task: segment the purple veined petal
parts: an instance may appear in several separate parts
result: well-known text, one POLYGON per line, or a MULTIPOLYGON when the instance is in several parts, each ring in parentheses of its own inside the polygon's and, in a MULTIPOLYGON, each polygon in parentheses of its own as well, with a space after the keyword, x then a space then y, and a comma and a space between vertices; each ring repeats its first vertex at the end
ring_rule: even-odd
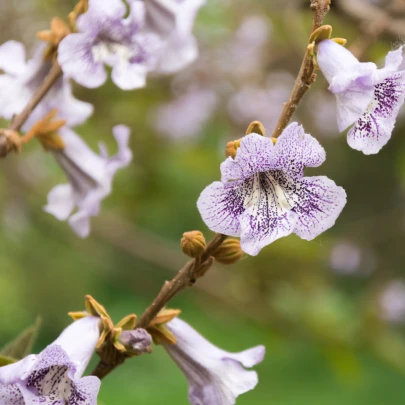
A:
POLYGON ((123 18, 126 12, 126 6, 122 0, 89 0, 88 4, 89 6, 88 11, 77 19, 77 25, 80 32, 88 32, 93 35, 95 35, 102 29, 104 25, 118 21, 123 18))
POLYGON ((70 385, 70 390, 67 397, 68 405, 97 405, 97 398, 99 390, 101 385, 101 381, 97 377, 91 376, 86 376, 77 381, 73 384, 70 385))
POLYGON ((386 79, 375 87, 373 100, 364 114, 358 120, 348 133, 347 137, 349 145, 354 149, 359 150, 368 155, 378 153, 391 137, 399 110, 404 101, 405 95, 405 70, 394 74, 386 79))
POLYGON ((24 45, 16 41, 11 40, 7 42, 0 46, 0 69, 6 73, 14 76, 22 74, 26 68, 26 55, 24 45))
POLYGON ((273 153, 274 145, 270 138, 269 138, 253 133, 242 138, 235 158, 228 157, 221 165, 221 181, 225 183, 229 186, 240 183, 253 176, 254 173, 259 172, 265 172, 273 168, 273 153))
POLYGON ((10 385, 17 383, 20 379, 29 373, 35 364, 37 360, 37 355, 30 355, 15 363, 6 366, 0 367, 0 384, 5 386, 10 385))
POLYGON ((75 364, 76 372, 75 377, 81 377, 91 358, 95 350, 100 334, 101 321, 99 317, 92 316, 88 316, 74 322, 67 327, 53 343, 53 345, 57 345, 61 347, 70 359, 75 364))
POLYGON ((222 182, 214 182, 203 190, 197 202, 198 209, 203 220, 210 230, 220 233, 235 237, 240 235, 240 230, 239 217, 245 211, 244 202, 245 198, 251 193, 251 186, 250 188, 247 180, 246 185, 243 183, 231 188, 226 188, 222 182))
POLYGON ((283 175, 279 172, 268 172, 254 174, 254 180, 249 184, 250 192, 249 197, 245 198, 244 205, 246 209, 239 217, 241 229, 240 237, 242 250, 250 255, 255 256, 259 253, 261 249, 276 240, 292 233, 296 224, 298 217, 292 208, 295 204, 295 196, 287 189, 281 186, 275 177, 283 175))
POLYGON ((65 75, 74 79, 75 81, 83 86, 90 88, 95 88, 100 86, 105 83, 107 76, 103 63, 99 62, 96 62, 92 53, 92 40, 84 34, 79 33, 75 33, 69 35, 61 41, 58 50, 58 60, 65 75))
POLYGON ((326 159, 326 154, 324 149, 316 139, 310 135, 305 133, 304 128, 296 123, 291 123, 282 133, 275 144, 273 154, 273 168, 275 169, 284 171, 294 178, 301 178, 303 175, 304 167, 316 167, 321 165, 326 159))
POLYGON ((17 385, 8 385, 2 386, 4 385, 0 384, 0 404, 3 405, 25 405, 25 402, 20 390, 19 389, 17 385))
POLYGON ((338 186, 331 180, 324 176, 306 177, 296 184, 296 192, 299 197, 298 201, 292 210, 299 216, 294 231, 301 238, 307 240, 311 240, 333 226, 337 218, 343 209, 346 203, 346 193, 344 189, 338 186))
POLYGON ((146 81, 147 69, 145 65, 136 63, 131 63, 127 61, 120 61, 117 63, 115 63, 112 72, 112 80, 117 86, 123 90, 132 90, 144 87, 146 85, 146 81))
POLYGON ((55 186, 49 193, 47 205, 44 207, 44 211, 49 213, 55 216, 59 220, 63 221, 67 219, 73 211, 75 204, 73 192, 72 188, 70 184, 63 184, 55 186))
POLYGON ((187 379, 189 386, 189 400, 192 405, 234 405, 238 396, 252 389, 258 384, 257 372, 245 370, 241 364, 249 367, 256 364, 262 360, 264 355, 264 347, 260 346, 238 353, 229 353, 214 346, 184 321, 176 318, 167 324, 168 329, 176 336, 177 343, 173 345, 163 345, 166 350, 182 371, 187 379))

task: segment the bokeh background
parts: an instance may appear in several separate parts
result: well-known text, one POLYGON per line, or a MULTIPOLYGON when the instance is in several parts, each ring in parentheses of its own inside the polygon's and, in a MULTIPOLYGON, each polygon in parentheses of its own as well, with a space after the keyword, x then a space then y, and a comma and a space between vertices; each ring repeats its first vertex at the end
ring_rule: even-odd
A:
MULTIPOLYGON (((114 153, 111 127, 122 122, 132 128, 133 163, 116 176, 113 194, 104 201, 101 215, 92 221, 93 233, 87 240, 77 239, 68 226, 42 211, 48 191, 65 177, 52 158, 34 141, 19 155, 1 161, 0 194, 0 347, 41 316, 43 321, 36 350, 42 350, 69 322, 66 312, 84 308, 84 294, 91 294, 106 306, 116 321, 131 312, 140 314, 154 297, 165 279, 171 278, 186 260, 178 248, 182 232, 198 228, 211 235, 201 220, 195 205, 201 189, 218 178, 226 142, 240 138, 251 120, 261 120, 270 134, 291 89, 305 48, 311 17, 308 1, 209 0, 199 14, 195 29, 202 50, 198 62, 173 77, 150 77, 146 89, 124 93, 110 83, 95 91, 75 87, 76 97, 95 104, 95 115, 76 131, 96 149, 98 140, 106 142, 114 153)), ((260 343, 267 345, 266 360, 257 367, 260 380, 257 389, 240 397, 237 404, 330 405, 403 405, 405 401, 405 143, 405 118, 400 117, 390 143, 376 156, 366 156, 349 148, 344 136, 337 133, 334 100, 326 90, 326 81, 320 76, 294 117, 325 146, 328 161, 320 168, 307 170, 307 175, 325 174, 347 190, 348 203, 335 226, 310 243, 291 235, 264 249, 258 257, 245 259, 231 267, 216 265, 200 283, 174 300, 171 306, 183 309, 182 317, 218 346, 236 352, 260 343)), ((348 38, 348 45, 363 59, 382 63, 386 53, 405 39, 405 1, 335 1, 326 22, 333 25, 335 36, 348 38)), ((156 346, 153 354, 129 361, 103 381, 99 404, 188 404, 186 380, 162 349, 156 346)), ((75 3, 67 0, 0 1, 0 43, 13 39, 24 42, 30 54, 36 47, 35 32, 48 27, 51 16, 65 16, 75 3)))

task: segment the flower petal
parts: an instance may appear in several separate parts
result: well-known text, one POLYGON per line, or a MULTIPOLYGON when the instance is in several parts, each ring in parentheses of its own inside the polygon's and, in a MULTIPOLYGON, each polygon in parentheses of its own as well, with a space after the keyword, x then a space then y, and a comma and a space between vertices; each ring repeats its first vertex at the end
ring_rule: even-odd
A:
POLYGON ((239 216, 245 211, 244 201, 251 192, 251 187, 248 187, 248 184, 243 184, 230 188, 226 188, 222 182, 214 182, 206 188, 201 194, 197 202, 197 206, 202 218, 208 227, 212 231, 232 236, 240 236, 239 216))
POLYGON ((303 178, 300 182, 296 184, 296 192, 299 197, 296 204, 292 210, 299 216, 294 231, 300 237, 307 240, 312 240, 326 230, 332 227, 344 207, 346 203, 346 193, 344 189, 338 186, 331 180, 324 176, 303 178))
POLYGON ((16 41, 11 40, 7 42, 0 46, 0 69, 8 74, 16 76, 24 73, 26 66, 26 55, 24 45, 16 41))
POLYGON ((84 34, 79 33, 75 33, 69 35, 61 41, 58 50, 58 60, 64 73, 69 77, 72 77, 75 81, 83 86, 90 88, 95 88, 104 84, 107 78, 107 74, 102 63, 95 61, 92 52, 92 40, 84 34))
POLYGON ((25 402, 20 390, 19 389, 16 385, 8 385, 4 386, 0 384, 0 404, 3 405, 25 405, 25 402))
POLYGON ((112 80, 117 86, 123 90, 132 90, 144 87, 146 84, 146 78, 147 70, 146 66, 138 63, 132 63, 125 61, 120 61, 114 65, 112 72, 112 80))
POLYGON ((228 186, 240 183, 253 176, 254 173, 259 172, 265 172, 273 168, 272 155, 274 146, 271 140, 272 139, 253 133, 242 138, 235 158, 228 157, 221 165, 222 182, 229 183, 228 186))
POLYGON ((242 250, 253 256, 257 255, 261 249, 276 240, 292 233, 298 218, 297 214, 291 210, 294 203, 293 197, 288 190, 280 186, 277 180, 273 177, 271 172, 266 173, 259 173, 254 176, 254 181, 244 183, 246 188, 250 191, 247 198, 245 197, 244 205, 246 209, 239 218, 241 229, 240 237, 242 250))
POLYGON ((53 345, 57 345, 61 347, 75 365, 76 371, 75 377, 81 377, 93 354, 100 335, 100 318, 92 316, 88 316, 78 320, 69 325, 53 343, 53 345))
MULTIPOLYGON (((87 212, 83 210, 79 210, 79 211, 70 217, 68 222, 71 227, 76 234, 81 238, 85 238, 89 236, 90 232, 90 214, 87 212)), ((98 202, 98 205, 94 208, 99 209, 100 204, 98 202)))
POLYGON ((348 133, 348 143, 354 149, 359 150, 368 155, 378 153, 391 137, 399 110, 404 101, 405 95, 405 70, 394 74, 375 86, 374 99, 366 111, 350 130, 348 133))
POLYGON ((67 405, 97 405, 97 398, 99 390, 101 385, 101 381, 97 377, 91 376, 86 376, 75 382, 71 383, 69 395, 67 399, 67 405))
POLYGON ((305 133, 304 128, 296 123, 292 123, 286 128, 278 139, 274 148, 273 157, 273 169, 282 170, 288 173, 292 178, 299 178, 303 176, 304 167, 315 167, 319 166, 325 161, 326 155, 325 150, 315 138, 310 135, 305 133))
POLYGON ((48 196, 48 204, 44 207, 44 211, 49 213, 55 216, 59 220, 63 221, 67 219, 72 212, 74 208, 75 204, 72 188, 70 184, 64 184, 55 186, 49 193, 48 196))
POLYGON ((129 146, 130 128, 124 125, 118 125, 113 127, 113 135, 117 143, 118 147, 118 151, 116 155, 111 157, 107 159, 107 169, 110 175, 113 175, 117 170, 122 168, 126 166, 131 162, 132 158, 132 152, 129 146))
POLYGON ((37 355, 30 355, 15 363, 6 366, 0 367, 0 384, 5 385, 9 385, 17 383, 22 378, 28 374, 34 366, 37 360, 37 355))

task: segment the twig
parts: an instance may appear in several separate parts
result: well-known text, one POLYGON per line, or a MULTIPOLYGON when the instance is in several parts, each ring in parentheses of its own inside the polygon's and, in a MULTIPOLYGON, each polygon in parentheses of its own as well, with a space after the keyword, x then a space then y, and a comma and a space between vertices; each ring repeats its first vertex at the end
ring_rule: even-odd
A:
POLYGON ((35 108, 41 101, 52 87, 58 79, 62 74, 62 70, 57 62, 54 63, 49 73, 39 88, 38 88, 29 102, 22 112, 15 116, 10 124, 9 128, 10 130, 19 131, 23 125, 27 120, 35 108))
MULTIPOLYGON (((151 322, 159 312, 162 309, 166 306, 168 302, 172 299, 179 293, 188 287, 193 286, 195 282, 207 272, 214 262, 212 255, 228 236, 221 234, 216 234, 208 244, 202 256, 191 260, 185 265, 171 281, 166 281, 159 293, 150 306, 145 311, 137 321, 136 328, 147 328, 151 322)), ((126 360, 126 356, 115 353, 111 358, 111 360, 108 364, 105 360, 101 360, 91 374, 101 379, 107 375, 126 360)))
MULTIPOLYGON (((272 136, 272 137, 276 138, 281 135, 282 132, 290 121, 298 106, 298 105, 312 84, 316 79, 315 69, 311 58, 307 49, 304 55, 302 63, 289 100, 284 104, 282 112, 272 136)), ((324 19, 330 8, 331 0, 311 0, 311 8, 313 12, 313 20, 310 35, 318 28, 322 25, 324 19)))

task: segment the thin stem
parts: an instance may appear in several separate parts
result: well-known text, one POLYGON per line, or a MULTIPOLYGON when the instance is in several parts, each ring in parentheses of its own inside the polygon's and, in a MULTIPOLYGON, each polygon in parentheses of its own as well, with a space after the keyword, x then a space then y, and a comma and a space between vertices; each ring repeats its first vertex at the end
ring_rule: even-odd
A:
MULTIPOLYGON (((291 94, 289 100, 284 104, 282 112, 272 136, 275 138, 279 137, 290 121, 298 106, 304 96, 316 79, 315 68, 311 57, 307 48, 303 58, 302 63, 291 94)), ((331 0, 311 0, 311 8, 313 12, 313 20, 310 35, 322 25, 324 19, 330 8, 331 0)))
POLYGON ((52 87, 58 79, 62 74, 62 70, 57 62, 54 62, 52 67, 49 73, 39 88, 38 88, 29 102, 22 112, 15 116, 9 126, 9 130, 19 131, 23 125, 27 120, 35 108, 41 101, 52 87))
MULTIPOLYGON (((197 279, 203 276, 211 267, 213 263, 212 255, 216 250, 225 240, 228 236, 221 234, 216 234, 208 244, 203 254, 198 258, 193 259, 187 262, 183 267, 171 281, 166 281, 158 294, 150 306, 148 307, 137 321, 136 328, 147 328, 151 322, 155 317, 168 303, 172 299, 179 293, 188 287, 193 286, 197 279)), ((101 360, 91 374, 101 379, 103 378, 125 361, 126 357, 124 354, 119 356, 112 356, 111 361, 101 360)))

